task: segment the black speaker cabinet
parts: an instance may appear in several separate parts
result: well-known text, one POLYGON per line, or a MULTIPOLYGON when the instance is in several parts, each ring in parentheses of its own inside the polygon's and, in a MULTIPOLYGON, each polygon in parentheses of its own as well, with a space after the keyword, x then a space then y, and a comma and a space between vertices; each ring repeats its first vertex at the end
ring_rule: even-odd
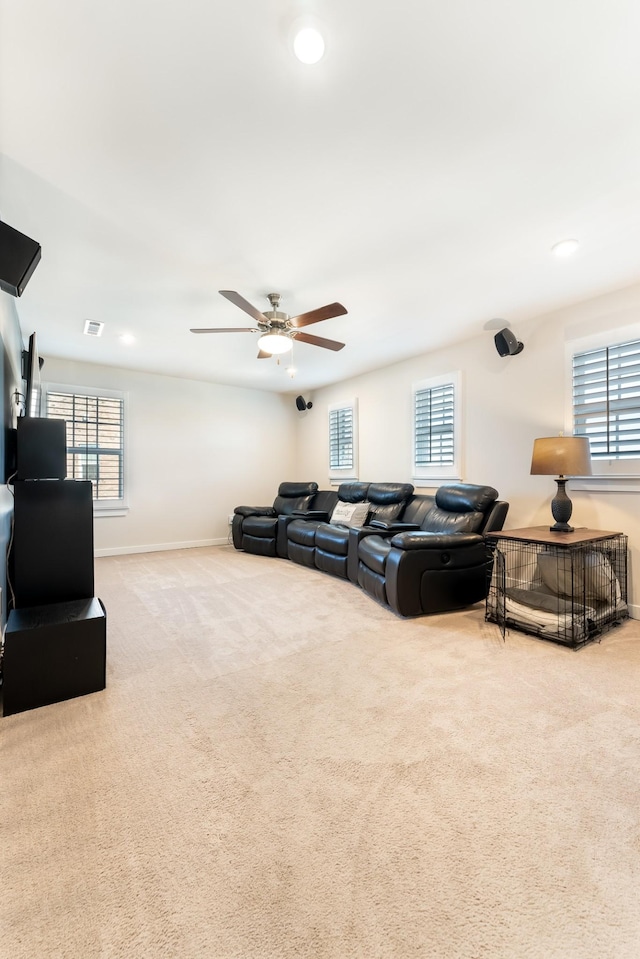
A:
POLYGON ((66 463, 66 425, 64 420, 33 417, 20 417, 17 422, 16 451, 16 479, 21 480, 52 479, 65 479, 67 474, 66 463))
POLYGON ((21 608, 91 598, 94 594, 93 521, 92 486, 90 481, 62 480, 25 480, 14 482, 14 533, 11 554, 11 578, 15 599, 15 608, 21 608))
POLYGON ((21 295, 41 258, 41 246, 36 242, 0 220, 0 288, 16 297, 21 295))
POLYGON ((3 716, 103 690, 106 684, 106 612, 99 598, 90 599, 10 611, 6 628, 3 667, 3 716))

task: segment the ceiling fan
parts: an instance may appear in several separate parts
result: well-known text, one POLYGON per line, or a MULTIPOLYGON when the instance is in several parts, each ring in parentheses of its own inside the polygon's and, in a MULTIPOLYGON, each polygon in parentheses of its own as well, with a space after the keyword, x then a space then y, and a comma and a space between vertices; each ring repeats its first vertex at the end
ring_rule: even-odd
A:
POLYGON ((302 342, 334 351, 340 350, 346 345, 340 342, 301 332, 299 328, 327 319, 346 314, 347 310, 338 302, 292 317, 278 310, 281 296, 277 293, 268 294, 272 309, 265 312, 260 311, 235 291, 221 290, 220 294, 252 317, 257 323, 257 327, 213 328, 193 328, 189 331, 197 334, 243 332, 260 333, 258 359, 267 358, 274 354, 284 353, 291 349, 294 341, 302 342))

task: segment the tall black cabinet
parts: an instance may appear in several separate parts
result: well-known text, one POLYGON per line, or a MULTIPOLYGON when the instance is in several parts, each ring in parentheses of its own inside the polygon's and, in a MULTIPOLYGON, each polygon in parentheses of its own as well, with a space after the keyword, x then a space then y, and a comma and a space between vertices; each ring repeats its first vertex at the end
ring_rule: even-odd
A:
POLYGON ((43 477, 48 471, 60 476, 60 443, 64 444, 64 431, 59 431, 60 421, 32 420, 18 421, 16 476, 24 477, 14 481, 14 527, 9 569, 14 608, 9 613, 5 635, 3 663, 3 716, 104 689, 106 681, 106 614, 103 604, 94 596, 93 511, 91 482, 43 477), (28 472, 36 474, 38 478, 26 478, 28 472))
POLYGON ((91 481, 64 480, 32 480, 16 481, 14 485, 14 537, 12 553, 13 585, 16 608, 21 608, 92 597, 94 593, 94 563, 92 486, 91 481))

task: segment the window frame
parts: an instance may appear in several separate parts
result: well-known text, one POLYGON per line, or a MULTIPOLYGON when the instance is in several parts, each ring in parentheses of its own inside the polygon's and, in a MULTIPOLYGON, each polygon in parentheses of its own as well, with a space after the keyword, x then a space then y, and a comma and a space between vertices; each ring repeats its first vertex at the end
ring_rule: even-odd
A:
POLYGON ((359 458, 358 403, 357 397, 328 405, 327 422, 328 436, 327 440, 328 462, 328 474, 331 483, 338 484, 345 481, 358 480, 359 476, 359 458), (352 464, 344 467, 334 467, 331 463, 331 424, 332 414, 348 409, 352 412, 352 464))
POLYGON ((123 391, 74 385, 45 382, 43 386, 44 416, 49 416, 49 393, 60 393, 82 397, 101 397, 107 399, 116 399, 122 401, 122 445, 121 449, 122 465, 122 497, 109 499, 97 499, 92 496, 94 516, 118 516, 126 515, 129 510, 128 489, 129 485, 128 478, 128 393, 123 391))
MULTIPOLYGON (((640 324, 632 324, 624 327, 620 327, 566 340, 565 345, 565 407, 564 416, 565 434, 570 435, 579 435, 574 433, 573 390, 573 357, 578 354, 607 347, 613 347, 640 339, 640 324)), ((615 458, 607 459, 592 459, 592 476, 571 478, 571 488, 576 490, 628 492, 640 490, 640 456, 636 458, 620 459, 615 458)))
POLYGON ((428 377, 412 384, 411 398, 412 412, 411 452, 412 462, 412 479, 416 481, 428 481, 428 485, 438 486, 443 481, 461 481, 463 477, 462 416, 462 371, 454 371, 449 373, 428 377), (416 398, 418 393, 450 384, 453 386, 454 407, 453 414, 453 463, 449 464, 419 465, 416 461, 417 439, 416 398))

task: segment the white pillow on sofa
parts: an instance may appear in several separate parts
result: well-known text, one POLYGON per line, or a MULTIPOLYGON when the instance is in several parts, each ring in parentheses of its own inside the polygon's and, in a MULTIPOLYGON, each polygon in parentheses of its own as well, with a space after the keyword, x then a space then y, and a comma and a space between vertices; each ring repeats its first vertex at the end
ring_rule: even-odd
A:
POLYGON ((364 502, 352 504, 350 503, 338 502, 334 508, 330 519, 330 523, 336 525, 342 525, 352 527, 360 527, 365 524, 371 507, 369 502, 364 502))

